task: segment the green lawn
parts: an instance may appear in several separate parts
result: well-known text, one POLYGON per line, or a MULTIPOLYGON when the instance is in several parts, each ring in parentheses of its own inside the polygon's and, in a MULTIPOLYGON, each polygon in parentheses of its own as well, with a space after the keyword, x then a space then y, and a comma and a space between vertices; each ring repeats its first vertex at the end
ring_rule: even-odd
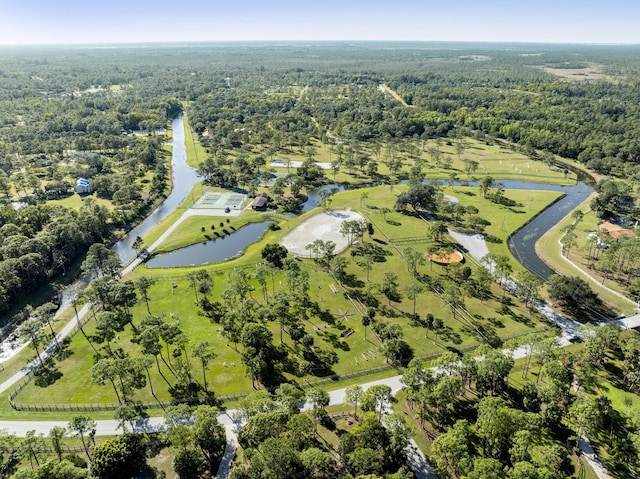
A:
POLYGON ((154 253, 161 253, 170 251, 190 245, 206 241, 230 234, 248 224, 251 223, 264 221, 266 218, 264 214, 250 210, 243 210, 242 215, 229 217, 225 216, 192 216, 185 219, 177 229, 173 231, 154 253), (219 225, 223 222, 223 226, 219 225))

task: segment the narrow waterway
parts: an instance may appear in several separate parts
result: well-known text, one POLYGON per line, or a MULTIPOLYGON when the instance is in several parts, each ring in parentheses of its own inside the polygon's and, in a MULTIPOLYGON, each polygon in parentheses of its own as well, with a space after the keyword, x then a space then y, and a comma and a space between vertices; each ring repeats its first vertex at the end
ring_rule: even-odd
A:
MULTIPOLYGON (((509 238, 508 246, 514 257, 530 271, 541 279, 545 280, 551 275, 555 273, 537 254, 535 250, 536 242, 551 228, 587 198, 594 191, 592 186, 581 180, 574 186, 567 186, 544 184, 515 180, 500 180, 506 189, 531 190, 533 196, 536 190, 553 191, 561 192, 564 196, 509 238)), ((307 211, 317 206, 318 191, 325 190, 332 192, 344 191, 346 189, 344 185, 329 184, 313 190, 308 193, 308 200, 302 206, 302 211, 307 211)), ((478 186, 478 181, 472 182, 457 182, 456 185, 473 186, 478 186)), ((493 221, 500 221, 500 218, 494 218, 493 221)))
MULTIPOLYGON (((508 243, 509 250, 520 263, 531 272, 543 280, 547 280, 555 271, 546 264, 537 254, 534 247, 541 237, 588 197, 594 191, 592 187, 581 181, 575 186, 569 187, 545 188, 552 185, 537 185, 543 189, 565 192, 565 196, 555 203, 510 237, 508 243)), ((533 189, 534 185, 528 187, 533 189)))
POLYGON ((188 165, 185 141, 184 119, 181 115, 172 120, 173 139, 172 144, 172 170, 173 184, 171 192, 162 204, 157 208, 140 224, 127 233, 122 239, 115 244, 113 248, 118 254, 124 266, 136 257, 136 252, 132 245, 138 235, 143 237, 161 221, 178 208, 190 192, 195 184, 202 179, 197 176, 195 169, 188 165))

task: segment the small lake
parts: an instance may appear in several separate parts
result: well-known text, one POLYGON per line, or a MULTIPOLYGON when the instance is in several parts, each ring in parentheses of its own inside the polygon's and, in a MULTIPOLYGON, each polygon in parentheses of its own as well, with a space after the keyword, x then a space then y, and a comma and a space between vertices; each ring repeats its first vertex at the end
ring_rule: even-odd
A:
POLYGON ((267 221, 259 223, 251 223, 226 236, 190 246, 155 256, 146 262, 146 266, 152 268, 166 268, 204 265, 228 260, 240 256, 247 247, 261 238, 273 222, 267 221))

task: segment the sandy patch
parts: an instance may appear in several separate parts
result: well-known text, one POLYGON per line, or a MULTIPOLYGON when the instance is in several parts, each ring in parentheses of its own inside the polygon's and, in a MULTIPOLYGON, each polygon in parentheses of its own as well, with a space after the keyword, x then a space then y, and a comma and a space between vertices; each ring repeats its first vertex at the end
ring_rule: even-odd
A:
POLYGON ((468 251, 470 255, 479 261, 481 261, 483 257, 487 255, 489 251, 483 234, 477 234, 471 235, 462 233, 449 229, 448 232, 451 237, 468 251))
POLYGON ((347 238, 340 233, 340 229, 343 222, 349 220, 365 220, 359 213, 348 210, 337 210, 333 211, 326 211, 315 215, 304 222, 283 237, 279 243, 295 256, 311 257, 312 253, 304 247, 318 239, 325 241, 333 241, 336 245, 336 253, 342 251, 347 248, 348 244, 347 238))

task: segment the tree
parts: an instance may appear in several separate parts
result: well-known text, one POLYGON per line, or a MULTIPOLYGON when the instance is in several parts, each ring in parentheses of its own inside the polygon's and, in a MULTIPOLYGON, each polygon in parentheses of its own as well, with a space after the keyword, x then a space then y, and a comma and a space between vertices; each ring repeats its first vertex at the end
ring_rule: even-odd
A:
POLYGON ((267 244, 262 250, 261 254, 262 258, 273 266, 281 270, 283 266, 283 260, 287 257, 288 251, 284 246, 277 244, 267 244))
POLYGON ((329 189, 325 188, 323 188, 318 191, 316 198, 316 201, 323 209, 327 207, 327 206, 330 201, 330 197, 332 193, 329 189))
POLYGON ((413 355, 413 351, 410 345, 402 339, 393 338, 385 341, 382 346, 382 351, 384 352, 386 360, 390 359, 392 362, 396 362, 401 364, 410 359, 413 355))
POLYGON ((524 301, 525 307, 528 307, 532 304, 534 304, 540 300, 539 290, 542 285, 542 281, 532 273, 526 270, 518 272, 517 279, 517 296, 524 301))
POLYGON ((407 264, 408 271, 415 277, 418 275, 417 267, 424 265, 425 261, 423 254, 419 251, 417 251, 410 247, 406 247, 404 251, 404 258, 407 264))
POLYGON ((385 272, 380 289, 382 293, 388 300, 389 305, 391 304, 391 300, 398 298, 398 278, 396 274, 391 272, 385 272))
POLYGON ((441 221, 435 221, 429 223, 427 227, 427 238, 433 241, 436 241, 440 243, 443 241, 443 236, 449 231, 445 223, 441 221))
POLYGON ((126 405, 122 405, 116 409, 114 413, 114 419, 118 421, 118 429, 122 429, 123 433, 127 434, 127 422, 131 426, 132 432, 134 426, 135 420, 140 416, 139 412, 136 408, 126 405))
POLYGON ((421 284, 417 283, 411 283, 407 288, 407 297, 413 301, 413 316, 416 317, 416 308, 417 298, 419 294, 423 292, 423 288, 421 284))
POLYGON ((379 385, 374 385, 369 387, 361 396, 361 409, 365 411, 371 411, 375 412, 379 421, 381 420, 382 416, 386 409, 394 399, 393 397, 391 388, 386 385, 383 384, 379 385))
POLYGON ((358 477, 369 477, 370 474, 375 477, 379 477, 383 470, 383 466, 381 454, 377 451, 369 447, 359 447, 347 456, 347 462, 350 470, 358 477))
POLYGON ((566 277, 557 275, 553 275, 547 280, 549 295, 552 300, 557 301, 566 309, 588 310, 597 308, 600 304, 600 300, 585 280, 577 276, 571 277, 566 277))
POLYGON ((98 276, 110 275, 118 271, 121 267, 120 259, 116 251, 115 251, 101 243, 95 243, 90 246, 84 261, 82 262, 81 269, 87 273, 94 273, 98 276))
POLYGON ((366 230, 366 223, 361 220, 346 220, 341 223, 340 233, 347 238, 349 247, 351 246, 355 238, 361 237, 366 230))
POLYGON ((355 386, 350 386, 345 389, 345 395, 344 400, 348 403, 354 405, 354 417, 357 418, 357 414, 358 402, 363 393, 363 388, 358 385, 353 385, 355 386))
POLYGON ((416 211, 421 210, 432 211, 436 211, 438 207, 438 201, 439 195, 437 185, 431 183, 427 184, 423 183, 419 183, 410 187, 408 191, 399 194, 396 200, 395 209, 400 210, 409 205, 416 211))
POLYGON ((203 381, 204 390, 207 391, 207 381, 206 372, 207 364, 218 355, 212 350, 212 346, 210 342, 206 340, 195 343, 191 349, 192 357, 200 359, 202 365, 203 381))
POLYGON ((54 318, 55 311, 59 308, 55 305, 53 303, 47 302, 36 308, 33 314, 42 324, 46 324, 50 329, 51 333, 51 336, 57 344, 57 339, 52 325, 54 318))
POLYGON ((38 457, 38 452, 42 450, 45 444, 42 434, 36 435, 36 430, 27 431, 25 438, 21 442, 19 447, 19 451, 23 454, 28 455, 31 465, 32 470, 33 468, 33 461, 35 461, 36 465, 40 467, 40 463, 38 457))
POLYGON ((456 312, 460 309, 464 308, 464 301, 462 293, 459 287, 455 283, 448 281, 445 285, 442 295, 442 297, 449 306, 452 312, 453 319, 456 319, 456 312))
POLYGON ((30 345, 36 352, 41 367, 44 367, 44 363, 40 353, 40 347, 46 340, 46 335, 42 328, 42 323, 37 318, 30 318, 23 322, 17 329, 16 334, 21 339, 30 341, 30 345))
POLYGON ((68 431, 64 427, 58 426, 54 426, 49 432, 49 437, 51 441, 53 449, 56 454, 58 458, 58 461, 62 461, 62 440, 68 431))
POLYGON ((85 435, 90 434, 95 431, 96 426, 96 422, 87 416, 80 415, 78 416, 74 416, 68 424, 68 430, 76 436, 80 436, 82 444, 85 450, 87 457, 90 457, 86 440, 85 435))
POLYGON ((434 459, 436 469, 439 475, 445 477, 458 478, 467 474, 472 468, 471 456, 470 452, 472 449, 470 426, 466 420, 458 420, 451 429, 445 433, 437 437, 432 443, 431 452, 434 459))
POLYGON ((484 479, 488 478, 497 479, 503 479, 505 476, 502 463, 496 459, 490 458, 476 458, 473 463, 473 469, 466 476, 467 479, 484 479))
POLYGON ((205 461, 200 451, 191 447, 184 449, 179 449, 174 452, 174 457, 172 463, 173 468, 180 479, 197 479, 202 477, 206 472, 206 466, 205 461))
POLYGON ((490 176, 486 176, 481 179, 480 180, 478 186, 481 192, 482 196, 482 198, 486 198, 489 194, 489 190, 494 187, 495 183, 495 180, 490 176))
POLYGON ((483 359, 478 362, 476 387, 482 396, 487 392, 500 393, 505 390, 506 384, 505 380, 513 367, 514 361, 511 357, 506 356, 502 351, 494 350, 489 350, 483 359))
POLYGON ((195 442, 200 449, 208 464, 210 473, 215 474, 224 453, 226 442, 226 436, 225 429, 219 422, 217 418, 218 414, 218 410, 210 406, 199 406, 193 412, 194 421, 192 429, 195 442))
POLYGON ((133 477, 140 473, 146 463, 145 452, 145 448, 141 436, 132 434, 127 434, 108 439, 103 443, 96 447, 92 459, 92 472, 98 479, 117 479, 133 477))
POLYGON ((347 259, 343 256, 335 256, 330 260, 329 265, 331 271, 338 281, 342 282, 345 278, 345 274, 349 263, 347 259))
POLYGON ((133 247, 136 251, 138 255, 140 255, 144 249, 144 243, 143 239, 139 236, 136 236, 136 237, 132 245, 133 247))
POLYGON ((134 283, 136 288, 139 290, 142 297, 145 301, 146 306, 148 314, 151 314, 149 304, 149 297, 148 292, 152 285, 155 284, 156 280, 145 276, 142 276, 136 279, 134 283))
POLYGON ((336 464, 333 458, 329 453, 315 447, 304 449, 300 454, 300 459, 305 470, 306 476, 315 479, 331 479, 337 476, 336 464))
POLYGON ((317 433, 317 422, 322 417, 326 415, 326 406, 329 406, 330 398, 328 393, 322 389, 316 387, 309 390, 306 397, 310 405, 312 415, 316 421, 314 425, 314 437, 317 433))
POLYGON ((602 422, 602 417, 596 401, 586 394, 580 394, 578 397, 569 407, 567 415, 567 421, 570 427, 575 431, 578 438, 591 436, 596 433, 602 422))
POLYGON ((275 394, 276 401, 280 406, 291 414, 296 414, 300 411, 300 407, 304 397, 304 392, 291 384, 283 383, 276 389, 275 394))
POLYGON ((96 331, 93 337, 95 341, 99 344, 106 342, 107 349, 109 352, 110 356, 113 356, 113 352, 111 348, 111 342, 115 339, 117 332, 123 330, 119 320, 118 316, 115 312, 105 311, 97 315, 96 320, 96 331))

